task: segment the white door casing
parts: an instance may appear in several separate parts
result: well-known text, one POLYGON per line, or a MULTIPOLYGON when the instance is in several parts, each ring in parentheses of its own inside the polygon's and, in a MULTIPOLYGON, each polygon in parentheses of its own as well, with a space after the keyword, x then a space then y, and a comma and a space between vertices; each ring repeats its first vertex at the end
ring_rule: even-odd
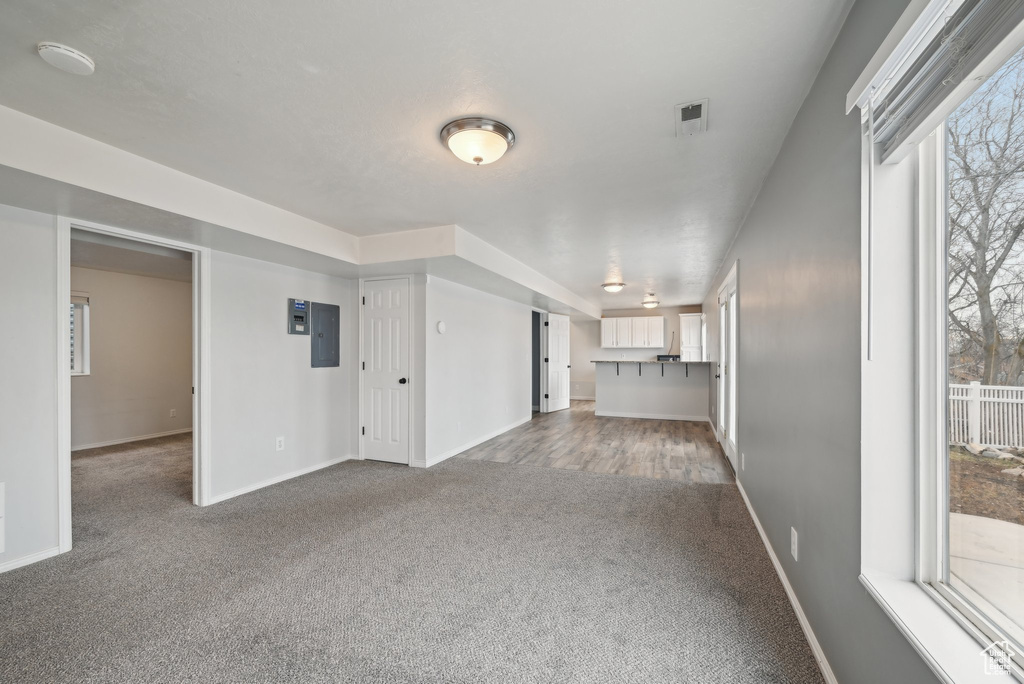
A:
POLYGON ((738 307, 737 264, 733 265, 718 293, 719 319, 718 402, 719 413, 717 422, 718 436, 725 452, 736 471, 738 464, 738 381, 738 307))
POLYGON ((409 464, 411 455, 409 435, 410 375, 410 282, 408 278, 363 281, 362 329, 363 381, 362 409, 363 417, 362 442, 364 459, 409 464))
POLYGON ((567 409, 570 405, 570 324, 569 317, 564 315, 548 314, 546 343, 547 373, 548 379, 546 391, 548 395, 546 404, 548 412, 567 409))

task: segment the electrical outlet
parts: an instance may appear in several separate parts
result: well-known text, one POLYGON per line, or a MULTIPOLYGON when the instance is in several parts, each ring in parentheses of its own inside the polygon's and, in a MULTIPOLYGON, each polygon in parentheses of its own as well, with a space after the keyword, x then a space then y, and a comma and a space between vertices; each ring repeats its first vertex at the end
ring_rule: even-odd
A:
POLYGON ((461 422, 457 422, 457 432, 461 432, 461 422))
POLYGON ((176 409, 170 409, 170 417, 172 418, 176 417, 176 409))
POLYGON ((797 532, 795 528, 791 527, 791 553, 794 559, 794 560, 798 561, 798 536, 797 532))
POLYGON ((741 470, 745 470, 745 455, 742 451, 740 460, 741 470))
POLYGON ((276 451, 283 451, 285 447, 285 439, 282 435, 276 438, 276 451))
POLYGON ((624 359, 625 358, 625 354, 623 353, 621 353, 620 356, 621 359, 624 359))

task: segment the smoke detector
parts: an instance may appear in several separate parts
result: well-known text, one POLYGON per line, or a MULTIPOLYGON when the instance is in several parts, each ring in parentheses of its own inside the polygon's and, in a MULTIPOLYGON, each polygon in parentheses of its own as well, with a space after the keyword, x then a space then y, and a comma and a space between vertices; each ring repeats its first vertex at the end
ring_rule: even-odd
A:
POLYGON ((49 64, 66 72, 77 75, 90 75, 94 73, 95 67, 93 60, 83 53, 65 45, 52 42, 42 42, 37 45, 37 50, 41 58, 49 64))
POLYGON ((676 137, 688 136, 706 132, 707 124, 708 98, 678 105, 674 107, 676 137))

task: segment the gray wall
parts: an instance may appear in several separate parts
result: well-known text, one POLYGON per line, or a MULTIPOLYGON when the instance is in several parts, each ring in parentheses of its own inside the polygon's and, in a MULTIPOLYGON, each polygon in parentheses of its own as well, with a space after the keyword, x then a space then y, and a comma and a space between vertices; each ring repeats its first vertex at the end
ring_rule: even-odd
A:
MULTIPOLYGON (((798 115, 751 211, 705 302, 704 311, 715 312, 715 293, 730 264, 739 259, 739 449, 746 455, 746 467, 738 475, 840 682, 935 682, 933 674, 858 581, 860 570, 860 140, 858 115, 844 115, 845 94, 905 8, 905 0, 859 0, 853 8, 798 115), (790 526, 800 533, 800 561, 795 562, 789 552, 790 526)), ((709 349, 717 354, 717 315, 709 315, 709 349)))
POLYGON ((71 267, 71 290, 89 293, 90 299, 90 375, 71 377, 71 446, 75 449, 191 429, 193 413, 192 380, 192 283, 84 268, 71 267), (176 417, 170 417, 170 409, 176 410, 176 417))
POLYGON ((56 414, 57 392, 56 254, 57 246, 55 219, 51 216, 0 205, 0 253, 4 258, 0 274, 0 320, 4 321, 0 327, 0 482, 6 483, 5 551, 0 554, 0 565, 58 547, 56 414))

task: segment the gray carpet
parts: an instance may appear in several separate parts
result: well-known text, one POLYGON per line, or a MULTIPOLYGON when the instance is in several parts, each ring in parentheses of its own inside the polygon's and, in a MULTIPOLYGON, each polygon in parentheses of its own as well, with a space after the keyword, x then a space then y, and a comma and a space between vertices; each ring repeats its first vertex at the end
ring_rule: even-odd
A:
POLYGON ((688 485, 664 481, 453 459, 426 471, 369 462, 350 462, 203 509, 190 505, 190 442, 177 437, 83 453, 73 460, 74 551, 0 576, 0 682, 757 682, 821 682, 820 673, 734 485, 688 485))

